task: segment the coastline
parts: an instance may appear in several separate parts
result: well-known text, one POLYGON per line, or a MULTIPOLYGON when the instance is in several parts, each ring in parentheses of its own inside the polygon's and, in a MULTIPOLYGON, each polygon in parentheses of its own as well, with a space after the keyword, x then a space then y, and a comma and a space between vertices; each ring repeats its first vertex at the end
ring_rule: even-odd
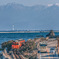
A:
MULTIPOLYGON (((0 31, 0 33, 41 33, 41 32, 45 33, 46 32, 50 32, 50 30, 10 30, 8 31, 0 31)), ((59 30, 54 30, 54 32, 58 32, 59 34, 59 30)))
POLYGON ((57 57, 58 58, 57 54, 58 56, 58 43, 59 37, 57 37, 59 36, 55 37, 55 34, 52 30, 48 33, 47 33, 46 37, 39 37, 41 38, 37 37, 39 38, 29 39, 26 41, 23 39, 18 39, 20 40, 16 39, 18 40, 12 40, 5 42, 1 44, 3 50, 2 53, 5 58, 12 58, 10 59, 15 58, 13 59, 17 58, 15 59, 19 58, 17 59, 21 58, 22 59, 23 56, 23 58, 24 59, 24 58, 27 59, 31 58, 29 59, 33 58, 31 59, 39 58, 37 59, 44 58, 54 58, 57 57), (24 43, 19 43, 22 42, 24 43), (17 46, 18 46, 18 47, 17 48, 17 46), (52 54, 52 57, 51 56, 52 54), (53 56, 54 56, 55 57, 53 57, 53 56))
MULTIPOLYGON (((16 59, 20 57, 22 58, 23 55, 23 58, 28 59, 28 57, 26 57, 26 55, 28 56, 28 55, 31 55, 32 57, 34 57, 34 55, 36 55, 36 57, 40 59, 40 55, 41 55, 41 58, 58 58, 58 57, 53 57, 53 54, 55 54, 55 53, 52 54, 50 51, 51 48, 54 48, 56 50, 56 55, 55 56, 59 53, 57 52, 57 47, 56 46, 58 45, 57 40, 54 39, 53 38, 47 39, 46 38, 37 38, 32 40, 31 39, 28 39, 28 41, 26 41, 28 44, 27 45, 30 44, 28 47, 33 44, 30 44, 30 42, 32 42, 33 41, 34 43, 38 45, 36 47, 37 47, 37 49, 34 49, 32 50, 33 52, 29 52, 26 50, 27 52, 23 52, 21 53, 20 51, 22 51, 20 47, 20 51, 19 51, 20 55, 17 54, 18 52, 17 49, 13 51, 13 50, 9 51, 9 54, 5 48, 3 54, 5 56, 5 59, 6 57, 8 58, 11 58, 12 59, 12 55, 14 59, 16 58, 16 59), (40 44, 46 44, 47 43, 47 47, 46 47, 46 50, 45 49, 43 49, 43 46, 42 49, 40 50, 40 44), (46 51, 47 53, 42 53, 42 52, 46 51), (41 51, 41 53, 38 53, 38 51, 41 51), (52 55, 52 57, 50 56, 49 55, 52 55), (7 57, 7 54, 9 57, 7 57), (11 55, 9 55, 11 53, 11 55), (18 56, 17 58, 16 56, 18 56), (45 50, 43 51, 43 50, 45 50), (54 47, 55 47, 55 48, 54 47), (48 51, 47 50, 48 50, 48 51), (33 55, 33 56, 32 55, 33 55), (48 55, 48 56, 47 56, 48 55)), ((25 44, 25 47, 26 47, 26 44, 24 43, 25 44)), ((28 50, 31 51, 31 50, 28 50)), ((23 48, 22 48, 23 49, 23 48)), ((27 48, 26 48, 27 49, 27 48)))

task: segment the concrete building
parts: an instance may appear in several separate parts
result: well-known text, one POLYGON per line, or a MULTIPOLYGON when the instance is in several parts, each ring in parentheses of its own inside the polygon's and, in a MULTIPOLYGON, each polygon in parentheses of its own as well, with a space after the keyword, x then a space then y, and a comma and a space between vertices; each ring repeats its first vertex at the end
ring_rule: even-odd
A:
POLYGON ((47 52, 47 44, 44 40, 44 42, 42 42, 38 45, 40 45, 40 52, 47 52))

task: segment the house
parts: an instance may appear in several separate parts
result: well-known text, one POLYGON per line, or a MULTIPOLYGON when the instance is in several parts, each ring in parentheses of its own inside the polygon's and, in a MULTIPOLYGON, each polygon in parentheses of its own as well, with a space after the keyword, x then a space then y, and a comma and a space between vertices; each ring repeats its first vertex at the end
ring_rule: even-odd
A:
POLYGON ((23 42, 25 42, 25 40, 19 40, 14 42, 13 41, 12 48, 13 49, 19 49, 21 47, 23 42))

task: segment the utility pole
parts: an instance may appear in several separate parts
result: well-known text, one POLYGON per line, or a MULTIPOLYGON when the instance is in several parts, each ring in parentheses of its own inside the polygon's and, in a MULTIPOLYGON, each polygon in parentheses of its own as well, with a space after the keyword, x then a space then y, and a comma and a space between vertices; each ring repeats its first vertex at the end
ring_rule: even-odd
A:
POLYGON ((59 55, 59 38, 58 40, 58 57, 59 55))

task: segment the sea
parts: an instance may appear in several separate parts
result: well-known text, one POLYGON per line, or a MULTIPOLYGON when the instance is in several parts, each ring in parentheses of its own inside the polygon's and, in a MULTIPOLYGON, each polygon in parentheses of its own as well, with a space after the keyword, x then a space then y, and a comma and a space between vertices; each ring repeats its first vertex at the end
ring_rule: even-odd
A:
POLYGON ((2 44, 4 42, 12 40, 24 39, 26 41, 29 39, 33 39, 38 37, 36 36, 43 35, 45 37, 47 33, 48 35, 47 31, 46 33, 41 32, 43 33, 0 33, 0 44, 2 44))
MULTIPOLYGON (((3 44, 1 43, 6 42, 12 40, 24 39, 26 42, 28 39, 32 39, 40 37, 40 35, 44 36, 45 38, 46 36, 49 32, 41 32, 39 33, 0 33, 0 44, 3 44)), ((55 35, 59 35, 59 32, 55 32, 55 35)))
MULTIPOLYGON (((49 32, 39 32, 37 33, 0 33, 0 46, 1 48, 1 44, 4 42, 6 42, 12 40, 24 39, 26 41, 29 39, 39 38, 40 35, 44 36, 45 38, 46 36, 49 32)), ((55 32, 55 35, 59 35, 59 32, 55 32)))

